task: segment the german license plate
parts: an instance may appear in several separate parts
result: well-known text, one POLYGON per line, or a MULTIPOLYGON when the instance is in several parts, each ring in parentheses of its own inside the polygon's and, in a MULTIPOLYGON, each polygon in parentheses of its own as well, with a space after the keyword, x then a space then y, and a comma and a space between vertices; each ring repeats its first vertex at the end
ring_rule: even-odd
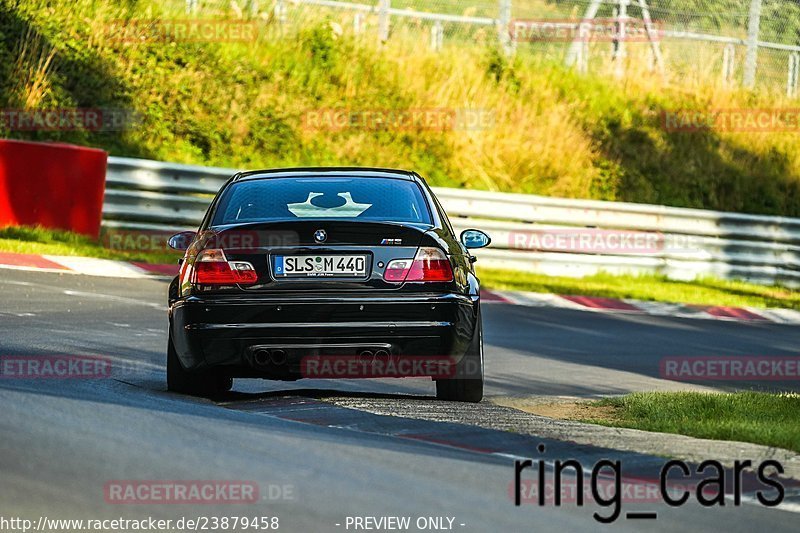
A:
POLYGON ((279 255, 275 256, 274 269, 274 277, 367 277, 367 255, 279 255))

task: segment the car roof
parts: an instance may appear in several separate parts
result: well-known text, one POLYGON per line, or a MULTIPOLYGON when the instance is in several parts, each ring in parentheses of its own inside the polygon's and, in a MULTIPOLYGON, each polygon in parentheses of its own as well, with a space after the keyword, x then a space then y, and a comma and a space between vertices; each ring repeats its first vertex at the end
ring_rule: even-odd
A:
POLYGON ((422 179, 415 172, 397 169, 361 167, 299 167, 292 168, 257 170, 242 172, 233 177, 233 181, 242 181, 294 177, 357 177, 403 179, 409 181, 417 181, 422 179))

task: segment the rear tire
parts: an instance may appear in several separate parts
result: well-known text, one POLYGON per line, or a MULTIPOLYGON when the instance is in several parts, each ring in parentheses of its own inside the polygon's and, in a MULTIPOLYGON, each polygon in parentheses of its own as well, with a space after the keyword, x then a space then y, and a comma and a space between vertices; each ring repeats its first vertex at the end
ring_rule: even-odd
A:
POLYGON ((196 396, 210 396, 229 391, 233 384, 233 379, 224 375, 214 374, 208 371, 202 372, 187 372, 181 365, 172 341, 172 333, 170 328, 167 351, 167 390, 174 392, 196 396))
POLYGON ((439 400, 477 403, 483 399, 484 373, 484 365, 481 312, 479 307, 473 338, 465 354, 457 366, 456 373, 457 378, 445 379, 436 380, 436 395, 439 400))

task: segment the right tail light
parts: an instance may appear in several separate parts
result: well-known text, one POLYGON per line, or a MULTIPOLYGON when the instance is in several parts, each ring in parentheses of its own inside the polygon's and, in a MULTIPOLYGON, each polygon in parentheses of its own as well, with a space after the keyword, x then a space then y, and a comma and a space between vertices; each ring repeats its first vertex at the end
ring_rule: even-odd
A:
POLYGON ((448 282, 453 280, 453 270, 449 260, 442 250, 434 247, 420 247, 413 259, 396 259, 389 262, 384 273, 384 279, 389 282, 399 283, 408 282, 448 282))

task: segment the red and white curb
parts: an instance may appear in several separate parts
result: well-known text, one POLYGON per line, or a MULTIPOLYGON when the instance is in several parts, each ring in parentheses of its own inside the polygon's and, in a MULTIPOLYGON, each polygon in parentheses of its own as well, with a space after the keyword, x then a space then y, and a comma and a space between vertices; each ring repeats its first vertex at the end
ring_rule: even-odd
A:
POLYGON ((103 259, 74 256, 68 256, 20 254, 0 252, 0 268, 22 270, 30 270, 68 274, 76 274, 120 278, 140 278, 156 276, 175 276, 178 271, 178 265, 154 265, 143 263, 127 262, 103 259))
MULTIPOLYGON (((800 312, 788 309, 695 305, 583 296, 571 296, 529 292, 484 290, 481 297, 484 303, 499 303, 531 307, 553 307, 596 312, 640 314, 656 316, 759 322, 769 322, 791 324, 800 324, 800 312)), ((174 277, 178 272, 177 262, 173 265, 160 265, 73 256, 65 256, 22 254, 0 252, 0 268, 122 278, 174 277)))
POLYGON ((584 296, 571 296, 530 292, 500 291, 482 291, 482 301, 486 303, 501 303, 532 307, 553 307, 605 313, 621 313, 657 316, 756 322, 769 322, 789 324, 800 324, 800 312, 788 309, 772 308, 766 309, 747 307, 717 306, 644 301, 631 299, 618 299, 584 296))

